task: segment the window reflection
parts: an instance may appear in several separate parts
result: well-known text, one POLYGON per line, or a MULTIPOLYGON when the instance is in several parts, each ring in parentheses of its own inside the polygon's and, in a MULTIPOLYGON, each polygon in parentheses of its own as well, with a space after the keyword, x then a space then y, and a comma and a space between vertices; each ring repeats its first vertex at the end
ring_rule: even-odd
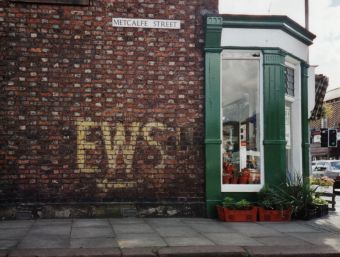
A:
POLYGON ((260 172, 261 168, 260 157, 260 120, 259 81, 259 59, 246 60, 242 59, 235 59, 231 60, 222 60, 222 112, 223 116, 222 120, 223 146, 223 174, 222 184, 261 184, 261 179, 260 172))

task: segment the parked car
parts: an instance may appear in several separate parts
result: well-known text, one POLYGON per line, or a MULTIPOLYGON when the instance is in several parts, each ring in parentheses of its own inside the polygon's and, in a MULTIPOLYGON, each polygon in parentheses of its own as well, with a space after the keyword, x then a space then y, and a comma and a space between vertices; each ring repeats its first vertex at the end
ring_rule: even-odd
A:
POLYGON ((340 160, 321 160, 319 161, 315 161, 314 169, 313 167, 312 170, 312 175, 315 176, 326 176, 334 179, 339 176, 340 176, 340 160))

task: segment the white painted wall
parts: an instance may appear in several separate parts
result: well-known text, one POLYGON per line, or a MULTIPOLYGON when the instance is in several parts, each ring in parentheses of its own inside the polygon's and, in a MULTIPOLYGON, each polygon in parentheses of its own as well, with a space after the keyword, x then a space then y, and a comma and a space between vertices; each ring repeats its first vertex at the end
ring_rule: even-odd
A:
POLYGON ((221 45, 223 47, 245 47, 249 48, 258 47, 271 47, 280 48, 301 59, 308 62, 308 46, 293 37, 287 33, 281 30, 275 29, 260 29, 238 28, 222 28, 221 45))

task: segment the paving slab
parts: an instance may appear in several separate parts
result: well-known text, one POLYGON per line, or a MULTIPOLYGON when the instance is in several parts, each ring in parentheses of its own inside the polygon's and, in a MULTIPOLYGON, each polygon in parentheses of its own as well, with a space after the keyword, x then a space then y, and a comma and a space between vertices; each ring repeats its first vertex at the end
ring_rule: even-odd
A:
POLYGON ((311 245, 311 243, 305 241, 292 236, 284 235, 280 235, 282 236, 275 236, 259 237, 255 237, 254 239, 264 245, 269 246, 285 246, 304 245, 311 245))
POLYGON ((182 219, 176 218, 146 218, 145 221, 148 224, 153 227, 167 227, 176 226, 176 227, 180 226, 184 226, 184 223, 180 220, 182 219))
POLYGON ((5 229, 0 229, 0 240, 5 240, 14 239, 21 239, 25 236, 28 231, 28 228, 7 228, 5 229))
POLYGON ((112 225, 117 224, 138 224, 145 223, 144 219, 142 218, 112 218, 110 219, 109 220, 109 221, 112 225))
POLYGON ((62 223, 59 225, 55 225, 57 224, 51 225, 38 225, 34 224, 28 232, 27 235, 30 236, 39 235, 39 236, 43 235, 60 236, 69 236, 71 232, 71 224, 66 224, 62 223))
POLYGON ((321 232, 319 230, 303 224, 300 224, 296 222, 268 222, 264 223, 265 222, 261 223, 264 227, 270 228, 276 230, 280 232, 287 233, 309 232, 311 233, 314 232, 321 232))
POLYGON ((69 248, 69 237, 61 236, 41 235, 28 235, 21 241, 17 247, 19 249, 30 249, 49 248, 69 248))
POLYGON ((316 219, 304 222, 302 223, 308 226, 310 226, 321 231, 327 231, 340 234, 340 214, 338 213, 332 213, 320 219, 316 219))
POLYGON ((194 237, 165 237, 164 239, 169 246, 208 246, 215 245, 213 242, 202 236, 198 236, 194 237))
POLYGON ((338 235, 330 233, 326 233, 322 232, 323 233, 287 233, 287 237, 288 235, 295 238, 300 239, 315 245, 340 245, 340 235, 338 235))
POLYGON ((320 257, 322 256, 329 257, 333 256, 336 257, 340 256, 340 246, 335 247, 325 246, 319 246, 309 245, 307 246, 269 246, 255 247, 257 246, 249 247, 245 247, 245 248, 251 257, 308 257, 320 257))
POLYGON ((112 225, 114 230, 116 234, 127 233, 154 233, 155 231, 147 224, 121 224, 117 225, 112 225))
POLYGON ((257 246, 262 245, 262 244, 254 239, 247 236, 235 233, 205 233, 204 236, 213 242, 217 245, 232 246, 257 246))
POLYGON ((18 243, 18 240, 0 240, 0 250, 10 249, 15 247, 18 243))
POLYGON ((70 225, 72 223, 72 219, 38 219, 40 220, 36 220, 34 223, 35 226, 48 226, 65 225, 70 225))
POLYGON ((71 234, 71 238, 87 238, 106 237, 114 237, 114 234, 112 228, 109 226, 105 227, 82 227, 72 228, 71 234))
POLYGON ((171 226, 167 227, 156 227, 155 229, 161 236, 166 237, 184 237, 197 236, 198 234, 198 232, 188 227, 178 226, 169 227, 171 226))
POLYGON ((115 238, 111 237, 97 237, 95 238, 71 238, 70 243, 70 248, 113 248, 118 247, 118 244, 115 238))
POLYGON ((35 222, 32 220, 9 220, 11 221, 5 220, 7 221, 0 221, 0 229, 5 229, 24 228, 29 228, 35 222))
POLYGON ((246 251, 240 247, 226 246, 207 246, 193 247, 187 246, 189 247, 175 247, 161 248, 158 252, 158 256, 161 257, 243 257, 248 256, 246 251))
POLYGON ((196 223, 194 224, 201 223, 218 224, 222 224, 223 222, 213 219, 201 218, 181 218, 180 220, 184 223, 189 223, 187 224, 196 223))
POLYGON ((117 248, 105 248, 103 249, 21 249, 15 250, 11 252, 10 253, 8 257, 97 257, 95 256, 102 257, 121 257, 121 253, 119 249, 117 248))
POLYGON ((141 233, 136 233, 134 234, 121 234, 117 235, 117 240, 119 247, 124 248, 133 248, 138 247, 136 248, 143 247, 158 247, 167 246, 166 242, 159 236, 158 236, 153 233, 149 233, 145 234, 141 233))
POLYGON ((193 229, 201 233, 221 233, 234 232, 236 231, 232 229, 217 223, 191 223, 190 226, 193 229))
POLYGON ((224 226, 225 226, 232 230, 251 237, 266 236, 279 236, 281 233, 278 231, 269 227, 266 227, 261 224, 257 223, 244 222, 232 223, 234 222, 229 222, 224 224, 224 226))
POLYGON ((157 254, 158 248, 123 248, 122 250, 121 248, 122 256, 123 257, 157 257, 157 254))
POLYGON ((111 225, 110 222, 106 219, 75 219, 73 222, 72 227, 88 227, 105 226, 109 226, 111 225))

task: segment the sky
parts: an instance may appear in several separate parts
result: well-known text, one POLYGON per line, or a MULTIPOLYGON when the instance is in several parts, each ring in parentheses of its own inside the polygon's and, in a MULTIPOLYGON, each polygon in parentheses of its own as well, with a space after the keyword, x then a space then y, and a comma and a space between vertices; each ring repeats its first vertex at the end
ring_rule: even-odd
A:
MULTIPOLYGON (((317 36, 313 44, 310 48, 310 65, 317 65, 316 70, 316 74, 323 74, 329 78, 329 83, 328 90, 335 88, 340 87, 340 0, 309 0, 309 30, 317 36)), ((304 0, 219 0, 220 4, 220 13, 241 14, 283 15, 286 15, 305 27, 305 19, 304 0)))

